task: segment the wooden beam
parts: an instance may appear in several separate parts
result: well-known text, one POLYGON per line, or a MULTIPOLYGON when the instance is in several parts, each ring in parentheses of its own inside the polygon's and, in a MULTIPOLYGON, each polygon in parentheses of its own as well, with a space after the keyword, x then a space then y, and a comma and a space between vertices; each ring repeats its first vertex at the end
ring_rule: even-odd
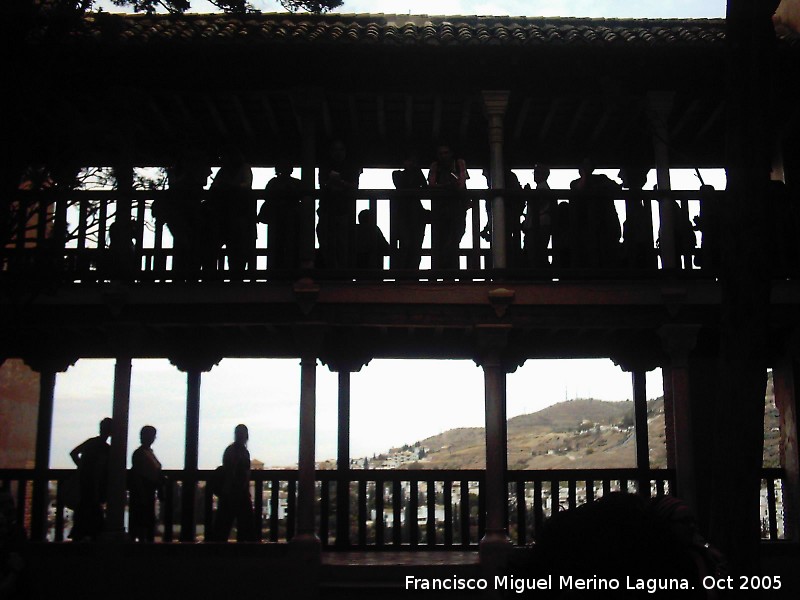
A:
POLYGON ((278 134, 278 128, 277 121, 268 96, 265 94, 259 94, 258 99, 267 121, 272 134, 278 134))
POLYGON ((460 140, 465 140, 469 133, 469 124, 471 115, 472 103, 472 97, 466 97, 462 104, 462 110, 459 131, 460 140))
POLYGON ((350 117, 351 125, 351 133, 356 136, 358 135, 360 127, 359 126, 359 121, 358 108, 356 98, 354 94, 348 94, 348 105, 350 117))
POLYGON ((163 112, 155 101, 153 97, 149 96, 146 102, 147 107, 164 132, 171 138, 175 137, 174 131, 170 124, 170 122, 165 116, 163 112))
POLYGON ((226 138, 231 135, 227 126, 224 122, 219 112, 213 99, 208 94, 202 94, 202 100, 203 104, 210 115, 212 121, 217 129, 218 132, 221 136, 226 138))
POLYGON ((405 136, 407 140, 413 139, 413 113, 414 103, 412 95, 406 93, 405 98, 405 109, 404 114, 405 132, 405 136))
POLYGON ((521 139, 523 129, 529 113, 531 103, 531 99, 528 95, 524 100, 522 105, 518 113, 512 136, 515 141, 517 141, 521 139))
MULTIPOLYGON (((573 137, 589 105, 589 99, 584 97, 581 101, 577 110, 574 114, 568 129, 563 135, 561 139, 561 151, 573 144, 573 137)), ((578 144, 583 147, 585 144, 578 144)))
POLYGON ((442 98, 440 94, 435 94, 432 112, 432 140, 437 140, 440 138, 441 130, 442 108, 442 98))
POLYGON ((376 111, 378 131, 379 135, 382 140, 386 138, 386 130, 385 107, 385 100, 383 94, 379 93, 376 97, 376 111))
POLYGON ((323 98, 321 104, 323 127, 326 137, 329 139, 333 137, 332 126, 332 121, 329 102, 328 102, 327 98, 323 98))
POLYGON ((545 140, 553 123, 558 107, 559 103, 554 97, 550 103, 549 109, 539 133, 538 140, 540 146, 545 140))
POLYGON ((670 139, 675 140, 683 131, 683 130, 688 124, 690 120, 697 112, 701 102, 701 98, 694 98, 690 105, 683 113, 679 121, 677 122, 670 135, 670 139))
POLYGON ((240 121, 240 123, 245 134, 250 140, 255 139, 254 131, 239 99, 239 97, 234 94, 230 98, 231 103, 240 121))
POLYGON ((719 119, 724 113, 727 104, 725 100, 719 102, 719 104, 712 114, 701 129, 697 133, 694 139, 696 140, 701 139, 705 136, 710 129, 719 119))

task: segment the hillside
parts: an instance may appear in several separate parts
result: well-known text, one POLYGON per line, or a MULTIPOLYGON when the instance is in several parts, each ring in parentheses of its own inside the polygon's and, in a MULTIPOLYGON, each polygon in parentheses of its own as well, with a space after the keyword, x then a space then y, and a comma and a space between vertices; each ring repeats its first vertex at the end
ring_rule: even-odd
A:
MULTIPOLYGON (((535 413, 517 416, 508 421, 508 466, 512 469, 609 468, 635 466, 635 440, 633 428, 633 403, 604 401, 593 399, 577 399, 556 404, 535 413)), ((392 461, 403 452, 408 455, 408 448, 423 448, 422 458, 405 460, 399 465, 386 463, 385 468, 427 469, 483 469, 485 465, 484 428, 457 428, 417 442, 401 449, 391 450, 377 458, 392 461)), ((655 468, 666 467, 666 454, 663 397, 648 401, 648 423, 651 466, 655 468)), ((764 466, 779 466, 779 454, 778 415, 775 404, 771 376, 768 383, 765 411, 765 437, 764 466)), ((370 468, 381 468, 381 461, 372 459, 370 468)))

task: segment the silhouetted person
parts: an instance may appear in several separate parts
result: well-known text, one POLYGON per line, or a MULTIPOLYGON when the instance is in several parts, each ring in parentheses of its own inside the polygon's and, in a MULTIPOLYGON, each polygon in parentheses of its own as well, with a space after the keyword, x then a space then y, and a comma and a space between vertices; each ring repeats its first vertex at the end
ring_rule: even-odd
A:
POLYGON ((714 272, 719 269, 721 260, 720 256, 721 248, 721 218, 719 201, 715 195, 713 185, 700 185, 700 206, 699 215, 694 218, 694 230, 701 231, 701 248, 699 253, 695 258, 695 263, 703 269, 714 272))
POLYGON ((132 276, 133 272, 138 270, 137 260, 135 251, 136 229, 136 222, 129 219, 120 219, 113 222, 109 228, 109 245, 108 252, 109 264, 106 266, 114 273, 125 278, 132 276))
MULTIPOLYGON (((391 259, 391 267, 401 269, 418 269, 420 265, 423 243, 426 225, 430 220, 430 212, 423 207, 418 195, 409 193, 408 195, 399 195, 390 202, 390 214, 393 236, 397 241, 397 247, 391 259)), ((427 188, 427 182, 421 170, 417 164, 416 157, 412 155, 403 160, 403 169, 393 171, 392 178, 394 186, 398 190, 418 191, 427 188)))
POLYGON ((156 522, 155 505, 156 495, 160 495, 163 484, 162 466, 152 450, 152 445, 156 438, 156 428, 147 424, 140 431, 140 447, 135 450, 132 455, 132 465, 129 474, 129 534, 135 541, 146 542, 154 542, 156 522))
POLYGON ((571 212, 571 203, 567 202, 558 202, 554 206, 552 229, 552 242, 553 266, 560 269, 569 268, 573 266, 572 256, 573 252, 573 238, 570 220, 571 212))
MULTIPOLYGON (((646 269, 657 268, 657 256, 654 248, 652 214, 650 200, 638 198, 630 198, 625 200, 626 208, 626 217, 623 227, 623 262, 626 267, 646 269)), ((645 186, 649 167, 629 166, 620 170, 618 176, 622 182, 622 187, 634 192, 641 192, 645 186)))
POLYGON ((70 452, 70 456, 78 468, 79 488, 80 497, 74 512, 74 525, 69 536, 75 541, 81 541, 87 539, 95 540, 102 531, 104 526, 104 511, 103 506, 107 498, 107 483, 108 461, 110 448, 108 441, 111 435, 113 422, 111 418, 104 418, 100 423, 98 436, 86 440, 70 452))
POLYGON ((447 192, 432 199, 431 205, 432 241, 432 266, 436 269, 459 269, 459 246, 466 229, 466 212, 471 204, 463 192, 466 188, 466 181, 469 177, 464 160, 455 157, 449 145, 441 143, 437 148, 437 158, 430 168, 428 176, 428 183, 431 188, 447 192))
POLYGON ((384 256, 389 253, 390 247, 377 223, 375 213, 368 208, 360 212, 358 216, 358 224, 356 228, 356 264, 358 268, 371 269, 382 269, 384 256))
MULTIPOLYGON (((675 265, 678 269, 682 268, 681 258, 685 256, 685 269, 691 268, 691 256, 696 245, 696 237, 687 212, 679 204, 675 199, 667 198, 665 206, 667 211, 671 212, 672 216, 674 239, 674 255, 675 265)), ((662 258, 664 253, 661 242, 664 233, 662 221, 660 227, 657 242, 657 246, 661 248, 662 258)))
POLYGON ((180 156, 175 165, 168 170, 168 191, 154 202, 152 208, 153 217, 168 228, 173 240, 173 254, 172 271, 196 270, 200 268, 206 243, 203 239, 206 225, 205 210, 202 201, 205 186, 211 171, 207 159, 198 152, 190 151, 180 156))
POLYGON ((570 200, 570 222, 572 242, 572 267, 584 268, 611 267, 618 265, 619 253, 619 242, 621 231, 619 220, 614 203, 614 193, 619 189, 617 184, 605 175, 594 174, 594 165, 587 158, 579 168, 580 178, 571 182, 570 189, 579 193, 570 200))
MULTIPOLYGON (((503 197, 504 207, 505 235, 506 239, 506 259, 508 267, 522 266, 521 229, 521 221, 525 205, 524 199, 519 195, 508 194, 503 197)), ((480 236, 487 241, 492 241, 491 233, 493 229, 493 199, 490 194, 486 203, 487 223, 480 236)), ((508 168, 504 173, 503 189, 513 192, 521 191, 522 187, 516 174, 508 168)), ((483 169, 483 175, 487 181, 488 188, 492 188, 489 169, 483 169)))
POLYGON ((292 177, 293 168, 289 160, 279 160, 275 167, 276 176, 268 182, 265 191, 265 200, 258 214, 258 221, 268 225, 268 242, 270 253, 269 267, 276 269, 297 269, 300 265, 302 218, 302 181, 292 177))
POLYGON ((218 492, 218 506, 213 525, 213 541, 226 542, 230 534, 233 522, 237 522, 237 541, 251 541, 255 539, 254 530, 254 516, 252 500, 250 494, 250 472, 251 460, 247 445, 249 438, 248 428, 242 424, 238 424, 234 432, 234 442, 227 447, 223 455, 220 488, 218 492))
POLYGON ((320 165, 319 174, 320 200, 319 204, 317 234, 323 267, 339 269, 351 267, 354 261, 355 213, 355 193, 358 189, 359 181, 362 169, 350 160, 343 142, 335 140, 330 147, 329 156, 320 165))
POLYGON ((224 245, 227 250, 229 268, 233 271, 243 271, 249 266, 254 267, 254 258, 256 234, 256 227, 254 206, 248 191, 252 189, 253 174, 250 166, 245 162, 243 154, 235 146, 227 145, 220 153, 220 167, 210 187, 212 194, 209 201, 209 207, 214 228, 214 252, 224 245))
MULTIPOLYGON (((557 201, 549 198, 537 198, 530 200, 527 204, 526 216, 523 226, 525 233, 524 250, 528 263, 536 268, 546 267, 550 265, 548 258, 548 248, 553 231, 553 227, 556 216, 557 201)), ((536 190, 549 191, 550 187, 548 181, 550 174, 550 168, 543 165, 535 165, 533 172, 536 190)), ((554 255, 555 253, 555 240, 554 242, 554 255)))

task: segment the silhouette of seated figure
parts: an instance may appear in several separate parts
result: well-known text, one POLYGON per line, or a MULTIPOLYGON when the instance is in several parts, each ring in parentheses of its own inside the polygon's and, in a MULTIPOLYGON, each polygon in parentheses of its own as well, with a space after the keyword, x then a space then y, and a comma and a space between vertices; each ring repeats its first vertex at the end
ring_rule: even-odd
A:
POLYGON ((251 197, 246 192, 252 189, 253 174, 251 168, 245 161, 243 154, 235 146, 227 145, 220 152, 220 167, 210 187, 212 193, 209 197, 208 206, 211 220, 213 249, 215 253, 224 245, 227 250, 229 269, 236 271, 244 271, 248 266, 253 267, 256 235, 255 211, 251 197))
MULTIPOLYGON (((708 598, 702 583, 703 577, 710 575, 720 576, 724 569, 721 556, 680 522, 688 515, 684 503, 671 497, 663 505, 661 500, 646 500, 635 494, 612 492, 596 500, 562 512, 556 512, 545 524, 536 541, 526 575, 539 577, 550 575, 556 580, 563 576, 594 581, 619 580, 619 589, 597 588, 588 593, 594 598, 651 598, 656 591, 658 596, 669 597, 708 598), (647 580, 659 580, 674 587, 667 592, 647 589, 647 580)), ((542 593, 544 597, 571 597, 578 592, 563 585, 554 585, 550 593, 542 593)))
POLYGON ((358 216, 358 224, 356 228, 356 264, 358 268, 369 269, 382 269, 384 256, 389 255, 390 247, 377 223, 375 213, 368 208, 360 212, 358 216))
MULTIPOLYGON (((622 228, 623 236, 623 265, 630 268, 657 268, 657 258, 653 242, 653 232, 652 213, 650 201, 639 198, 629 198, 625 200, 626 210, 626 218, 622 228)), ((622 187, 634 192, 641 192, 646 184, 649 167, 632 165, 621 168, 618 176, 622 182, 622 187)))
POLYGON ((258 221, 268 225, 268 243, 270 254, 269 267, 276 269, 297 269, 300 265, 302 218, 302 181, 292 177, 293 168, 289 160, 281 159, 275 166, 275 177, 268 182, 265 191, 265 200, 258 214, 258 221))
MULTIPOLYGON (((418 269, 421 261, 422 247, 426 225, 430 220, 430 212, 423 207, 418 195, 409 193, 408 195, 399 195, 390 201, 390 214, 393 243, 397 240, 397 247, 394 251, 391 260, 391 267, 401 269, 418 269)), ((392 176, 393 184, 397 190, 417 191, 427 188, 427 182, 413 155, 409 155, 403 162, 403 169, 393 171, 392 176)))
POLYGON ((594 166, 591 160, 586 158, 579 169, 580 178, 571 182, 570 189, 579 193, 570 200, 570 218, 572 249, 571 256, 572 266, 580 268, 604 268, 617 266, 619 257, 619 242, 621 231, 619 220, 614 203, 614 194, 619 188, 617 184, 605 175, 594 174, 594 166))

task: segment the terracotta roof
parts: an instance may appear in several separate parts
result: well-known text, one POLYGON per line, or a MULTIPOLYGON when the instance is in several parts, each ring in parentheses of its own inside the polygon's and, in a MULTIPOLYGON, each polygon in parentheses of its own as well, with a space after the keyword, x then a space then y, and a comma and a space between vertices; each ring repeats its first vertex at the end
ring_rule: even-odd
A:
MULTIPOLYGON (((74 29, 69 36, 74 39, 137 44, 182 41, 196 43, 305 43, 406 45, 475 46, 488 45, 511 46, 562 45, 597 46, 714 46, 724 43, 725 21, 721 19, 670 19, 664 20, 481 16, 448 16, 369 14, 350 14, 298 15, 282 13, 258 14, 236 17, 223 14, 170 16, 166 15, 114 15, 106 13, 93 13, 84 18, 82 27, 74 29)), ((46 35, 44 30, 38 30, 38 36, 46 35)))

